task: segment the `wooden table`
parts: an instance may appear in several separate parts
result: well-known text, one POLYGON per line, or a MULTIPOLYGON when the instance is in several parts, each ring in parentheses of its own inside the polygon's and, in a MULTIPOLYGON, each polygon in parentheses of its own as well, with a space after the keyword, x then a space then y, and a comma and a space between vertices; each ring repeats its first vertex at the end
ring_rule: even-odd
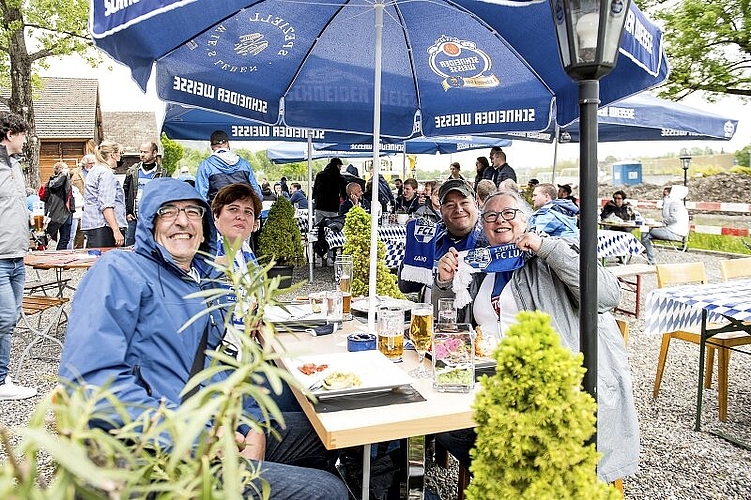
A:
MULTIPOLYGON (((364 477, 369 471, 369 447, 374 443, 474 427, 472 404, 479 385, 470 394, 439 393, 432 389, 432 379, 413 380, 412 385, 427 401, 318 414, 309 400, 298 389, 293 389, 294 395, 327 449, 337 449, 365 445, 364 477)), ((331 335, 320 337, 311 337, 304 333, 282 333, 277 336, 276 352, 286 351, 289 355, 298 356, 347 352, 346 341, 347 334, 367 332, 367 326, 356 320, 345 322, 343 329, 331 335)), ((403 362, 398 366, 407 372, 417 365, 417 353, 412 350, 405 350, 403 362)), ((296 370, 296 364, 289 357, 276 360, 280 366, 288 370, 296 370)), ((363 498, 367 498, 368 478, 363 477, 363 498)))
POLYGON ((75 291, 74 287, 68 284, 68 280, 64 279, 63 275, 64 271, 74 269, 88 269, 94 264, 101 253, 111 250, 113 248, 103 248, 101 249, 91 249, 92 253, 95 250, 100 253, 89 254, 87 250, 83 249, 71 250, 51 250, 36 252, 29 252, 24 257, 24 264, 38 270, 46 270, 53 269, 55 272, 55 276, 59 292, 58 296, 62 296, 64 290, 69 289, 75 291))

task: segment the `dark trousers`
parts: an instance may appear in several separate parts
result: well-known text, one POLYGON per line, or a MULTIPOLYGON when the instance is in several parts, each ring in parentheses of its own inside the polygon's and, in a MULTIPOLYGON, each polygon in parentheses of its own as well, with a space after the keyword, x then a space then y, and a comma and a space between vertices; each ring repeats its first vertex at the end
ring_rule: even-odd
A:
MULTIPOLYGON (((86 248, 98 248, 115 247, 115 239, 112 230, 108 225, 100 228, 86 230, 85 232, 87 241, 86 248)), ((125 233, 125 228, 120 228, 121 233, 125 233)))
POLYGON ((72 224, 72 212, 66 221, 60 227, 58 231, 58 239, 57 243, 56 250, 63 250, 67 249, 70 239, 71 235, 70 235, 72 224))

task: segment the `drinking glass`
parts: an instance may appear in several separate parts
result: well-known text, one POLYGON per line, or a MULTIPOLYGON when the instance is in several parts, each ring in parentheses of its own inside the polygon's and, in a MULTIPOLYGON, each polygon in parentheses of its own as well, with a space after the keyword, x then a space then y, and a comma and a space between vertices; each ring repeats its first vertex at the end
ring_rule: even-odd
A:
POLYGON ((335 275, 339 290, 342 294, 342 306, 343 314, 342 319, 347 321, 352 319, 351 306, 351 285, 353 270, 353 263, 351 255, 338 255, 335 260, 335 275))
POLYGON ((326 293, 328 316, 328 321, 333 322, 338 322, 342 321, 342 304, 343 306, 342 294, 339 290, 325 292, 326 293))
POLYGON ((455 305, 455 298, 439 298, 438 303, 437 320, 438 326, 445 329, 456 324, 457 320, 457 311, 455 305))
POLYGON ((404 310, 398 307, 381 307, 378 311, 378 350, 393 362, 401 362, 403 357, 404 345, 404 310))
POLYGON ((421 379, 424 378, 431 378, 431 374, 426 369, 423 362, 427 351, 431 348, 433 328, 433 306, 429 303, 416 303, 411 310, 410 339, 413 344, 418 355, 418 366, 409 372, 410 377, 421 379))

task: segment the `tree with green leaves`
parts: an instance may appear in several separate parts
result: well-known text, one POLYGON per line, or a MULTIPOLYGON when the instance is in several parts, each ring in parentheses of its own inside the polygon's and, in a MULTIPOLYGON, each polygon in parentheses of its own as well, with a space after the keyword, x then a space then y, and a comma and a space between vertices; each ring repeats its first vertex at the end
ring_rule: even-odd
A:
POLYGON ((97 52, 88 51, 93 46, 87 27, 89 4, 88 0, 0 0, 0 88, 8 90, 0 96, 0 101, 13 112, 23 117, 29 124, 28 140, 24 153, 26 160, 25 176, 27 185, 35 187, 39 184, 39 142, 36 138, 33 98, 34 88, 42 84, 36 76, 37 69, 45 67, 44 58, 78 54, 93 65, 100 60, 97 52))
POLYGON ((731 95, 743 97, 751 97, 751 5, 748 0, 733 2, 717 0, 646 0, 643 4, 652 15, 663 22, 665 37, 665 50, 669 57, 671 72, 667 84, 662 88, 661 96, 673 99, 680 99, 696 91, 707 91, 709 100, 721 95, 731 95))
POLYGON ((163 132, 160 139, 163 149, 163 153, 162 166, 168 171, 169 175, 173 175, 180 161, 183 157, 185 149, 181 144, 168 138, 163 132))

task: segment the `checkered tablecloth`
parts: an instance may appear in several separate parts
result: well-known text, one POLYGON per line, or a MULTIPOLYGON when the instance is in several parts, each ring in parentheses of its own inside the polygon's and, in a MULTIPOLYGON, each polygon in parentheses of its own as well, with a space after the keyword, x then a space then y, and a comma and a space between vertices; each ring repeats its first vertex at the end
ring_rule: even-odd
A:
POLYGON ((687 285, 653 290, 647 297, 645 319, 645 334, 661 334, 684 329, 701 325, 702 310, 708 310, 708 322, 723 322, 725 316, 742 321, 751 320, 751 280, 736 280, 726 283, 717 283, 702 285, 687 285))
MULTIPOLYGON (((387 267, 392 268, 397 268, 403 261, 406 242, 406 227, 398 224, 389 224, 378 227, 378 231, 379 239, 384 242, 386 249, 386 255, 385 259, 387 267)), ((342 248, 345 242, 345 237, 343 231, 334 231, 326 228, 326 241, 330 248, 342 248)))
POLYGON ((604 230, 597 231, 597 257, 601 259, 609 257, 615 257, 633 255, 637 255, 645 251, 644 247, 638 239, 632 234, 628 232, 604 230))
POLYGON ((296 222, 300 230, 301 234, 305 235, 308 231, 308 215, 307 210, 298 210, 296 214, 296 222))

